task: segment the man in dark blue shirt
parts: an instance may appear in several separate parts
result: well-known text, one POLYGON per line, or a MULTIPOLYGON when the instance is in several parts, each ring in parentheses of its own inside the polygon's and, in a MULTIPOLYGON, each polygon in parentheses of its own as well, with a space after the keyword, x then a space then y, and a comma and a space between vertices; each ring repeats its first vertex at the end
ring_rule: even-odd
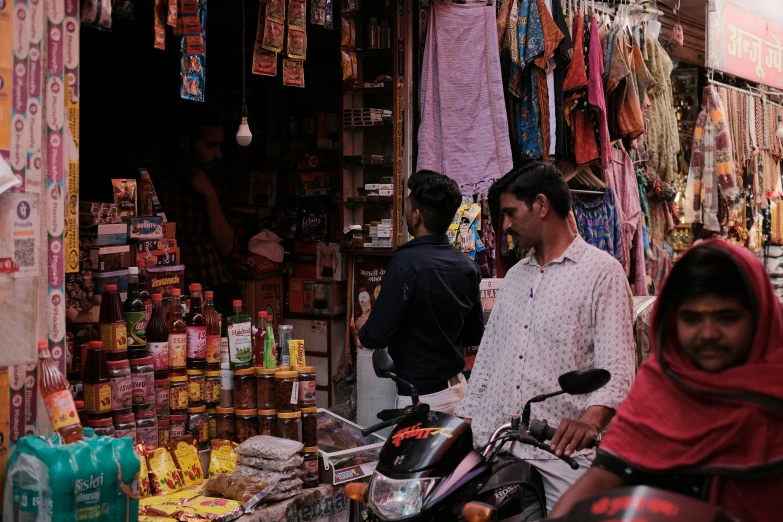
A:
MULTIPOLYGON (((367 349, 388 349, 400 377, 415 387, 423 402, 429 404, 432 410, 453 414, 466 389, 466 383, 461 373, 465 365, 462 347, 479 345, 484 330, 483 315, 479 289, 480 271, 471 258, 450 245, 446 233, 463 199, 456 182, 445 176, 429 171, 419 171, 408 180, 409 193, 405 211, 407 226, 414 240, 402 245, 388 266, 378 298, 368 319, 358 335, 360 344, 367 349)), ((410 405, 410 391, 398 388, 397 408, 410 405)))

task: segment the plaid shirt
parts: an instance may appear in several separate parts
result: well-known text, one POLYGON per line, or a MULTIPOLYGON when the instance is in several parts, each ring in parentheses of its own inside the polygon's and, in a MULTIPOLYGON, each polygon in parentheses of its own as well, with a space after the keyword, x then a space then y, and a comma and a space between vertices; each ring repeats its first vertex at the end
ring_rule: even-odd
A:
MULTIPOLYGON (((199 283, 208 288, 227 283, 231 280, 226 268, 223 257, 217 249, 211 234, 209 218, 204 197, 193 189, 188 181, 190 177, 180 168, 171 168, 151 173, 162 207, 169 221, 177 222, 177 243, 180 249, 181 263, 185 265, 185 274, 186 284, 199 283)), ((218 175, 217 183, 211 177, 220 201, 224 202, 225 189, 218 175)))

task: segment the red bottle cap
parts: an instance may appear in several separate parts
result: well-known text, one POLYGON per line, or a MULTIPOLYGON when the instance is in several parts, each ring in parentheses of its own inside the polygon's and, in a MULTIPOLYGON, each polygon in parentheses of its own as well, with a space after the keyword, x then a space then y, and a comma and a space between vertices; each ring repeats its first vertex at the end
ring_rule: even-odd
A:
POLYGON ((99 350, 103 348, 103 342, 101 341, 90 341, 88 345, 89 350, 90 349, 97 349, 99 350))
POLYGON ((240 300, 235 300, 232 302, 232 306, 235 307, 242 307, 242 301, 240 300))
POLYGON ((208 299, 214 298, 214 292, 212 291, 205 291, 204 293, 204 297, 208 299))
POLYGON ((202 287, 201 288, 201 284, 197 283, 193 283, 190 287, 191 291, 200 291, 202 287))
POLYGON ((262 318, 266 318, 268 315, 266 311, 259 311, 258 313, 258 317, 262 318))
POLYGON ((146 261, 143 259, 137 259, 136 263, 136 267, 142 268, 146 268, 146 261))
POLYGON ((181 296, 181 290, 178 288, 173 288, 171 291, 171 295, 174 296, 181 296))
POLYGON ((116 284, 107 284, 109 285, 105 285, 104 288, 107 292, 113 292, 117 291, 118 288, 116 284))
POLYGON ((44 340, 39 340, 38 343, 38 348, 39 352, 41 350, 48 349, 48 341, 44 340))
POLYGON ((163 298, 162 294, 154 294, 152 298, 153 302, 162 302, 163 298))

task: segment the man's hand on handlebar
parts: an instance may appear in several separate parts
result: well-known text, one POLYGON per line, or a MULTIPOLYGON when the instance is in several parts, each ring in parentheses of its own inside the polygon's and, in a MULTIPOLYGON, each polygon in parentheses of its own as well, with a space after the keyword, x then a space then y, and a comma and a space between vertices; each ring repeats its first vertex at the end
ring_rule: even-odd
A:
POLYGON ((554 436, 550 443, 550 447, 559 458, 561 455, 570 456, 575 452, 587 448, 589 444, 599 436, 599 431, 595 426, 579 420, 565 419, 560 423, 554 436))

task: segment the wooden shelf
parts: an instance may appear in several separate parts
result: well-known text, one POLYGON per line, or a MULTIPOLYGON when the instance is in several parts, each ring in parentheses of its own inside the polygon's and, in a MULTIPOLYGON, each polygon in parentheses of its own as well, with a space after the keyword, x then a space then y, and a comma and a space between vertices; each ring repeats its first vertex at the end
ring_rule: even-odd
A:
POLYGON ((396 248, 376 248, 354 247, 348 247, 342 244, 341 248, 341 252, 348 253, 358 254, 387 255, 392 255, 396 252, 396 248))
POLYGON ((392 90, 392 84, 386 84, 379 87, 358 87, 348 88, 344 89, 344 93, 349 94, 356 94, 360 95, 369 94, 389 94, 392 90))
POLYGON ((354 198, 349 198, 343 203, 347 206, 370 204, 382 203, 386 203, 386 204, 394 202, 394 196, 376 196, 372 197, 364 196, 359 196, 354 198))

